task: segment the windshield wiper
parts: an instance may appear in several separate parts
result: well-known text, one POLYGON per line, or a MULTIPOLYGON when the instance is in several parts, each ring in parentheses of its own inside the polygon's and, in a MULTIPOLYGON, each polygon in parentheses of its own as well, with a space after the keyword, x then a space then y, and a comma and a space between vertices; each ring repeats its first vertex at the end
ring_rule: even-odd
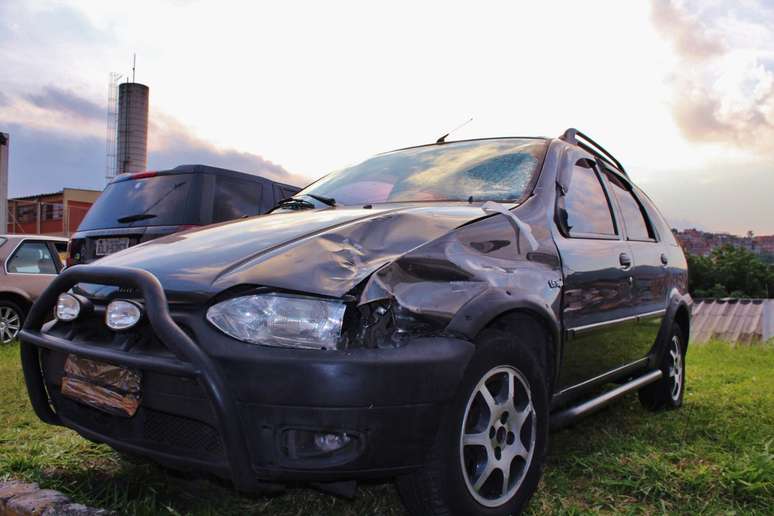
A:
POLYGON ((148 213, 137 213, 139 214, 128 215, 117 219, 117 222, 122 223, 127 223, 139 221, 141 220, 145 220, 157 217, 157 215, 148 213))
POLYGON ((291 197, 292 198, 287 198, 280 201, 277 204, 273 209, 279 208, 302 209, 311 208, 315 208, 315 205, 312 203, 303 199, 291 197))
POLYGON ((336 202, 334 198, 322 196, 314 194, 304 193, 306 194, 301 194, 312 198, 321 202, 331 207, 336 205, 336 202))

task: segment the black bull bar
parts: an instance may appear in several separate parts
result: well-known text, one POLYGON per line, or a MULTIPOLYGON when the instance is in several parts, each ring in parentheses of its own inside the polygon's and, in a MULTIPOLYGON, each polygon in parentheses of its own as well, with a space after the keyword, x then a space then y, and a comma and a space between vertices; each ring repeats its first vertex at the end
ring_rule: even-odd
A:
POLYGON ((62 425, 61 419, 53 410, 44 384, 39 353, 41 347, 110 363, 170 374, 195 378, 204 390, 216 417, 218 431, 223 441, 232 481, 238 489, 252 490, 261 484, 251 466, 245 437, 239 423, 236 400, 227 388, 215 364, 171 318, 165 293, 158 279, 148 271, 134 268, 124 268, 93 265, 75 265, 58 275, 31 308, 20 336, 21 361, 27 389, 34 411, 41 420, 49 424, 62 425), (74 342, 42 333, 41 328, 49 318, 60 294, 82 282, 137 289, 141 292, 145 305, 145 314, 155 334, 174 355, 175 359, 123 351, 74 342))

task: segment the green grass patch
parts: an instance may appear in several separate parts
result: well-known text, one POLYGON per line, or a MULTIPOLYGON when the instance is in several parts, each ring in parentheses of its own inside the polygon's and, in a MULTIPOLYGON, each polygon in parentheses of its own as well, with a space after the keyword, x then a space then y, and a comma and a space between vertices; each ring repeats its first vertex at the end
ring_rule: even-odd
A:
MULTIPOLYGON (((689 349, 685 406, 680 410, 651 414, 642 408, 633 394, 601 412, 551 436, 551 450, 543 481, 528 510, 529 514, 579 514, 614 513, 633 514, 678 513, 709 514, 769 514, 774 503, 774 346, 732 348, 718 342, 689 349)), ((394 487, 389 483, 361 486, 354 501, 340 499, 307 489, 293 488, 278 496, 239 496, 224 483, 184 478, 148 463, 126 461, 107 447, 88 442, 69 430, 39 423, 28 402, 19 363, 17 345, 0 347, 0 478, 18 478, 39 482, 43 487, 61 490, 81 503, 113 509, 126 514, 192 514, 353 515, 393 515, 404 514, 394 487)))

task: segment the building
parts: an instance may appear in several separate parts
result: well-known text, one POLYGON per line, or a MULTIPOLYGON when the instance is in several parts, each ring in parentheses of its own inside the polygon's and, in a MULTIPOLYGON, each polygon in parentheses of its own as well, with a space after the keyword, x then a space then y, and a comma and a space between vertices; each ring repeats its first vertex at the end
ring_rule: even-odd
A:
POLYGON ((58 192, 35 195, 8 199, 8 212, 7 234, 37 234, 69 237, 77 228, 91 206, 102 192, 95 190, 65 188, 58 192))
POLYGON ((774 256, 774 235, 760 236, 751 235, 742 237, 725 233, 714 233, 702 231, 695 229, 687 229, 682 231, 673 230, 675 237, 681 245, 686 253, 701 256, 709 256, 714 249, 727 245, 746 249, 760 256, 767 257, 774 256))

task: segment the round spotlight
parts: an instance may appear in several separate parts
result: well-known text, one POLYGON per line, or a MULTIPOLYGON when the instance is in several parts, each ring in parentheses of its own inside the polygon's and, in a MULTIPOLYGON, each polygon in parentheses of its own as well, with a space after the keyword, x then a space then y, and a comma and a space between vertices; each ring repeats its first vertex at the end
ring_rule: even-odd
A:
POLYGON ((142 310, 140 306, 134 302, 123 300, 114 300, 107 305, 105 320, 106 325, 111 329, 116 331, 120 331, 128 329, 136 325, 140 320, 142 316, 142 310))
POLYGON ((73 295, 66 293, 61 293, 58 298, 55 313, 57 319, 64 322, 69 322, 74 320, 79 316, 81 309, 81 305, 78 299, 73 295))

